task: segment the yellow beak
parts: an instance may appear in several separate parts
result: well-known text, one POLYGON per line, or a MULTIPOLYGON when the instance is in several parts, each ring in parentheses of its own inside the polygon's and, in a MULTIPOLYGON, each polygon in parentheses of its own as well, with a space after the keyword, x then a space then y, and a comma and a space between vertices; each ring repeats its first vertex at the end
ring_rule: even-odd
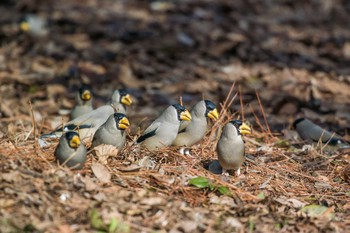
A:
POLYGON ((214 109, 208 113, 208 117, 214 121, 218 120, 219 116, 218 110, 216 108, 214 109))
POLYGON ((91 99, 91 95, 90 91, 86 90, 85 90, 82 95, 82 99, 86 101, 91 99))
POLYGON ((181 120, 187 121, 191 121, 192 117, 189 111, 188 110, 184 110, 186 111, 181 112, 180 117, 181 120))
POLYGON ((30 30, 30 26, 29 23, 25 22, 21 22, 23 23, 19 23, 21 24, 19 25, 21 30, 25 32, 28 32, 30 30))
POLYGON ((76 135, 70 140, 69 144, 71 148, 77 148, 79 147, 81 143, 80 138, 76 135))
POLYGON ((132 99, 130 95, 128 94, 124 96, 123 96, 121 100, 121 103, 127 105, 131 105, 132 103, 132 99))
POLYGON ((125 130, 126 129, 130 126, 129 120, 125 117, 124 117, 119 121, 118 126, 118 128, 125 130))
POLYGON ((251 129, 247 124, 243 123, 239 128, 239 130, 242 135, 249 134, 251 133, 251 129))

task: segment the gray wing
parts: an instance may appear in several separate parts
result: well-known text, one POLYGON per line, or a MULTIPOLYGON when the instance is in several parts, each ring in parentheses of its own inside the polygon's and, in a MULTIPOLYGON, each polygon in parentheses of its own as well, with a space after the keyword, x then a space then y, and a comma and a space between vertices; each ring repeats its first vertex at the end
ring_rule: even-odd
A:
POLYGON ((144 132, 137 140, 137 143, 141 143, 142 142, 148 138, 152 137, 152 136, 156 135, 157 130, 158 130, 162 123, 158 121, 154 121, 144 132))

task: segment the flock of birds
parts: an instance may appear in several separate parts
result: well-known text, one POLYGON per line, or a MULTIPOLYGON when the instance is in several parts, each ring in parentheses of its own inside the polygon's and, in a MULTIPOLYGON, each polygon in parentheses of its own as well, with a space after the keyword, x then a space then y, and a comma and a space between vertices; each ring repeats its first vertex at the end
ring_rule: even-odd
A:
MULTIPOLYGON (((49 134, 42 135, 41 139, 49 137, 60 137, 58 145, 55 151, 56 158, 60 164, 64 164, 70 167, 78 169, 82 168, 86 160, 87 149, 80 139, 92 139, 91 148, 103 144, 113 145, 120 150, 125 145, 126 137, 125 131, 130 125, 127 115, 127 106, 132 105, 132 99, 129 93, 124 90, 117 90, 113 93, 110 103, 94 110, 92 104, 92 94, 90 89, 86 86, 82 86, 76 96, 76 105, 71 112, 71 120, 62 127, 49 134)), ((140 144, 150 150, 153 150, 172 145, 189 147, 198 142, 203 138, 207 131, 207 118, 216 121, 219 117, 215 104, 208 100, 202 100, 195 105, 190 112, 182 106, 177 104, 169 106, 143 133, 137 140, 136 143, 140 144)), ((216 148, 218 156, 218 163, 214 163, 209 166, 209 170, 214 171, 236 170, 239 175, 239 169, 244 160, 244 142, 241 136, 250 133, 250 127, 238 120, 234 120, 227 123, 224 127, 216 148)), ((306 143, 320 143, 337 148, 350 148, 349 143, 344 140, 339 136, 325 130, 308 119, 302 118, 296 119, 293 125, 302 140, 306 143)), ((48 34, 48 29, 46 20, 35 15, 27 15, 20 23, 19 27, 21 31, 28 33, 34 37, 42 37, 48 34)))
MULTIPOLYGON (((86 86, 82 86, 77 93, 76 98, 76 104, 71 113, 71 120, 62 127, 58 128, 52 132, 41 136, 41 140, 54 137, 60 137, 59 142, 54 152, 56 159, 61 165, 65 165, 74 169, 82 169, 87 158, 87 149, 82 140, 91 140, 91 147, 93 148, 102 144, 115 146, 118 150, 122 149, 126 141, 126 135, 125 131, 130 125, 127 115, 127 107, 133 103, 131 96, 126 90, 122 89, 114 91, 109 104, 93 109, 92 104, 92 94, 90 89, 86 86)), ((189 111, 183 106, 179 104, 170 105, 147 127, 135 143, 140 145, 150 150, 155 150, 170 146, 190 147, 202 140, 207 132, 208 124, 208 118, 214 121, 219 120, 219 113, 214 103, 208 100, 201 100, 189 111)), ((251 134, 251 128, 246 124, 239 120, 231 120, 224 126, 216 147, 218 160, 210 164, 208 169, 214 173, 226 173, 226 171, 236 171, 239 176, 241 166, 245 159, 245 147, 242 135, 251 134)), ((300 118, 295 121, 293 125, 302 140, 307 143, 321 143, 338 148, 350 148, 349 144, 339 136, 325 130, 308 119, 300 118)))

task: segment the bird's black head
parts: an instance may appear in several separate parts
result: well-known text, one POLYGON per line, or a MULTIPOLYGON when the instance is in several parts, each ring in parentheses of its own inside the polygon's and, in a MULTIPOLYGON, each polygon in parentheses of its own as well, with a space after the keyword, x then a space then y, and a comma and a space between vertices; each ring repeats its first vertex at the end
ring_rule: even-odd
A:
POLYGON ((79 95, 82 100, 86 101, 90 100, 92 96, 91 94, 91 90, 90 86, 86 85, 84 85, 80 87, 79 90, 79 95))
POLYGON ((236 128, 239 133, 239 130, 240 126, 244 123, 240 120, 233 120, 229 122, 234 125, 236 128))
POLYGON ((183 106, 179 104, 173 104, 172 106, 176 109, 178 117, 179 122, 180 121, 182 120, 186 121, 190 121, 191 119, 191 115, 187 109, 183 106))
POLYGON ((299 118, 297 119, 296 119, 292 125, 292 129, 293 127, 295 129, 297 125, 298 124, 306 119, 304 118, 299 118))
POLYGON ((117 123, 119 121, 125 117, 126 117, 126 115, 122 113, 114 113, 114 118, 117 123))
POLYGON ((126 96, 128 94, 129 94, 127 90, 125 89, 120 89, 118 90, 121 97, 126 96))
POLYGON ((128 128, 130 125, 129 121, 126 115, 122 113, 114 113, 114 118, 116 123, 116 127, 120 130, 124 130, 128 128))
POLYGON ((216 109, 216 105, 212 102, 208 100, 204 100, 206 106, 206 110, 207 114, 208 112, 213 110, 216 109))
POLYGON ((244 135, 251 134, 251 128, 246 124, 240 120, 233 120, 229 122, 234 125, 237 130, 239 136, 240 135, 244 135))
POLYGON ((126 89, 119 89, 118 91, 120 95, 120 97, 119 102, 125 105, 131 105, 132 103, 133 102, 131 97, 129 93, 126 89))
POLYGON ((65 133, 64 136, 66 139, 68 143, 71 148, 78 148, 80 146, 81 142, 79 136, 79 134, 77 132, 73 131, 69 131, 65 133))
POLYGON ((180 118, 180 114, 187 109, 183 106, 179 104, 174 104, 172 105, 176 110, 178 115, 180 118))
POLYGON ((204 100, 206 107, 205 117, 209 117, 211 119, 215 121, 219 118, 219 114, 216 108, 216 105, 212 102, 208 100, 204 100))

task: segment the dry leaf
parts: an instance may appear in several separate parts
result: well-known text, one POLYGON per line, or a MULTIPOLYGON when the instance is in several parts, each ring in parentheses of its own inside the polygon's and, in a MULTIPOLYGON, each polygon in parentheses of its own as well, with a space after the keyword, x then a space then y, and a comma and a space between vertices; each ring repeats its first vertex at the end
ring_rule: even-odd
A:
POLYGON ((141 204, 152 206, 156 206, 163 205, 165 204, 165 200, 163 198, 159 197, 149 197, 151 198, 146 198, 141 201, 141 204))
POLYGON ((293 198, 289 198, 288 200, 288 198, 284 196, 281 196, 277 198, 274 200, 283 205, 291 206, 290 207, 298 208, 298 209, 303 207, 307 204, 305 203, 304 203, 298 200, 293 198))
POLYGON ((130 172, 139 171, 142 167, 142 166, 135 164, 131 164, 130 166, 124 167, 118 167, 117 169, 124 172, 130 172))
POLYGON ((99 162, 100 162, 103 164, 107 164, 107 159, 110 157, 118 156, 117 155, 119 151, 115 146, 111 145, 101 144, 103 145, 101 145, 94 147, 94 149, 95 153, 98 158, 99 162))
POLYGON ((105 183, 109 183, 111 179, 111 175, 108 169, 103 165, 99 163, 93 163, 91 167, 92 170, 94 174, 101 182, 105 183))

